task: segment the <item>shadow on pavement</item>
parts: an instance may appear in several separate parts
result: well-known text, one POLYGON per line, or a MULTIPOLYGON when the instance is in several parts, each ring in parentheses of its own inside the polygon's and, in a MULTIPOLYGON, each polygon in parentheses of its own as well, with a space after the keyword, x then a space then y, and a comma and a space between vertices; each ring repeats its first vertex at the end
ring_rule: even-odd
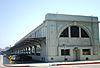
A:
POLYGON ((18 60, 13 61, 14 64, 22 64, 33 63, 46 63, 42 61, 33 60, 33 59, 29 61, 22 60, 18 61, 18 60))

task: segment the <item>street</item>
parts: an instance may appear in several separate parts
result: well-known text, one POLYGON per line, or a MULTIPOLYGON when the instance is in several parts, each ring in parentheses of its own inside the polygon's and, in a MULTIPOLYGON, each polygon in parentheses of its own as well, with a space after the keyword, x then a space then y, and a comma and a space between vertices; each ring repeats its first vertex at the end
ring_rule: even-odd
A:
POLYGON ((9 64, 9 60, 5 57, 4 58, 1 54, 0 57, 0 68, 100 68, 100 61, 99 60, 95 61, 85 61, 71 62, 63 62, 49 63, 38 63, 24 64, 9 64), (83 62, 85 63, 87 64, 83 64, 83 62), (2 59, 3 59, 3 60, 2 61, 2 59), (65 66, 65 64, 66 64, 66 65, 65 66))

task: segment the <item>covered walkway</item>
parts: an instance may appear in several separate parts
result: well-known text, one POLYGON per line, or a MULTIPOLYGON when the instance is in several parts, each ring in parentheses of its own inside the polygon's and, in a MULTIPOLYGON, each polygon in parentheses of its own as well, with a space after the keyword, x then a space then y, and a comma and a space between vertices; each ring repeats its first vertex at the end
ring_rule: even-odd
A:
POLYGON ((42 38, 29 38, 23 39, 15 44, 15 46, 14 46, 10 49, 7 51, 8 56, 12 54, 12 55, 25 54, 29 55, 33 57, 34 56, 38 56, 38 58, 41 54, 42 48, 43 45, 44 47, 46 42, 45 41, 46 38, 44 37, 40 37, 42 38))

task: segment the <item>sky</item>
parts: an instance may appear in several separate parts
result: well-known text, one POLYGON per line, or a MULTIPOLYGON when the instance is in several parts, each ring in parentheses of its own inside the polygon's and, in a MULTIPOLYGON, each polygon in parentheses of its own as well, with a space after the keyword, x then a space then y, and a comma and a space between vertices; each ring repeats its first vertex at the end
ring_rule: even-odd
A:
MULTIPOLYGON (((49 13, 67 14, 76 15, 80 15, 93 16, 97 16, 100 22, 100 0, 0 0, 0 48, 4 48, 11 45, 11 46, 15 46, 13 45, 27 34, 34 29, 44 21, 45 17, 46 14, 49 13)), ((100 24, 99 25, 100 27, 100 24)), ((100 33, 100 30, 99 31, 100 33)))

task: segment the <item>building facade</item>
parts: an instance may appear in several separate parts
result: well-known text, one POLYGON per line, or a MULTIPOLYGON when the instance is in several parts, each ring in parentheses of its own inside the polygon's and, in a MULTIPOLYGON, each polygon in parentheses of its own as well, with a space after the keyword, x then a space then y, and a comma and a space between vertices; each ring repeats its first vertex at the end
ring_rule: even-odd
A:
POLYGON ((72 61, 77 60, 75 61, 82 60, 93 60, 100 59, 100 52, 99 35, 99 24, 98 19, 97 17, 89 16, 72 15, 56 14, 52 14, 48 13, 45 17, 45 19, 42 24, 32 31, 19 41, 15 44, 15 46, 11 48, 8 52, 16 54, 25 53, 31 55, 33 59, 37 59, 37 60, 49 62, 50 61, 72 61))

